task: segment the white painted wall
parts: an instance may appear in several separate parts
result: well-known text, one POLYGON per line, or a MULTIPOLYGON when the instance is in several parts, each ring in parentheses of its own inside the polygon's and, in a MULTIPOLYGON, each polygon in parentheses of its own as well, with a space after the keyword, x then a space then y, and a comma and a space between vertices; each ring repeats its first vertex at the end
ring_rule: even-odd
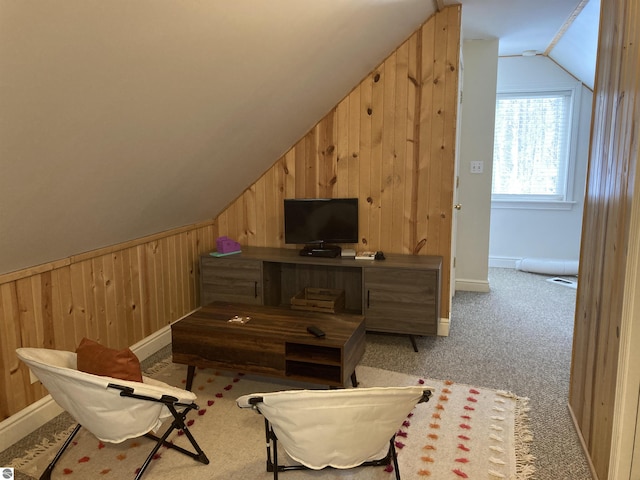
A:
POLYGON ((463 100, 461 108, 462 116, 461 124, 458 202, 463 206, 457 213, 456 264, 456 290, 488 291, 488 264, 491 181, 498 56, 498 40, 470 40, 463 43, 463 100), (470 165, 472 161, 482 161, 484 166, 482 174, 470 174, 470 165))
MULTIPOLYGON (((588 159, 591 116, 592 91, 580 85, 580 110, 578 129, 576 167, 573 188, 573 199, 575 203, 567 210, 530 209, 518 208, 497 208, 495 204, 491 209, 491 218, 489 252, 489 266, 513 268, 517 259, 528 258, 538 258, 568 260, 578 260, 579 254, 586 174, 588 159)), ((541 56, 534 57, 501 57, 498 62, 498 92, 504 89, 525 88, 535 89, 573 86, 578 81, 548 58, 541 56)))
POLYGON ((575 202, 568 210, 536 210, 517 208, 492 208, 490 199, 492 175, 492 160, 496 93, 499 89, 558 87, 576 84, 576 80, 551 60, 542 56, 530 57, 498 57, 497 40, 470 40, 463 43, 464 74, 461 129, 458 202, 463 206, 457 214, 456 266, 456 290, 489 291, 488 270, 489 266, 514 268, 517 260, 524 258, 544 258, 563 260, 578 260, 579 252, 590 133, 592 92, 584 86, 580 86, 580 111, 578 130, 576 171, 573 188, 575 202), (484 170, 482 174, 470 174, 471 161, 483 161, 484 170))

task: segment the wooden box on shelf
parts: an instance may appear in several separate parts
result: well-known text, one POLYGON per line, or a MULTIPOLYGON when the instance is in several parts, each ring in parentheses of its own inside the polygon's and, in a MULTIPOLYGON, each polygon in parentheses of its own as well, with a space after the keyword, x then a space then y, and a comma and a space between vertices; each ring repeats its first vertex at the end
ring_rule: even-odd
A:
POLYGON ((345 295, 343 290, 333 289, 307 287, 302 291, 291 298, 291 308, 297 310, 314 311, 328 313, 336 313, 342 311, 345 305, 345 295))

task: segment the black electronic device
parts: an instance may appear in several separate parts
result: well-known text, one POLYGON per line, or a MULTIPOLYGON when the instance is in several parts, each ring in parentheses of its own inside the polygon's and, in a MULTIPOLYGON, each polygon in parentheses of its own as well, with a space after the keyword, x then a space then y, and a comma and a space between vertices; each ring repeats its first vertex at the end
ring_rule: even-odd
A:
POLYGON ((316 337, 323 337, 325 336, 325 332, 315 326, 309 326, 308 328, 307 326, 307 331, 316 337))
POLYGON ((381 251, 377 251, 375 254, 374 259, 377 260, 385 260, 385 256, 383 252, 381 251))
POLYGON ((323 199, 284 199, 284 235, 286 244, 302 244, 306 245, 299 253, 304 256, 333 257, 340 257, 341 247, 333 244, 340 243, 358 243, 358 198, 325 198, 323 199))

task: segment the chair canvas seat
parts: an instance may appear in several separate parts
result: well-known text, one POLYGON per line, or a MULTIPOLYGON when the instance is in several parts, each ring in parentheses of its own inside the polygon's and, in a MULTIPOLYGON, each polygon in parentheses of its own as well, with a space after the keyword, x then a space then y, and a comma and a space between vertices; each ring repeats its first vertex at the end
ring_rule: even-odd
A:
POLYGON ((165 419, 173 416, 163 403, 142 402, 133 398, 120 396, 121 391, 107 386, 115 381, 119 385, 132 388, 135 393, 159 399, 164 395, 170 395, 177 398, 179 402, 190 403, 196 399, 196 395, 192 393, 143 376, 143 383, 120 380, 94 375, 76 370, 76 353, 49 349, 21 348, 17 350, 18 357, 25 362, 59 405, 70 414, 79 423, 99 439, 106 442, 117 443, 146 434, 150 431, 157 431, 165 419))
POLYGON ((73 352, 35 348, 17 348, 16 354, 42 383, 54 400, 76 420, 78 424, 39 479, 49 480, 56 464, 82 426, 103 442, 118 443, 128 439, 144 436, 155 440, 155 444, 142 466, 138 470, 135 479, 139 480, 145 472, 158 449, 162 446, 176 450, 203 464, 208 464, 209 460, 191 434, 185 422, 187 413, 199 408, 194 402, 196 395, 191 392, 145 377, 142 382, 128 381, 77 371, 77 354, 73 352), (191 451, 167 441, 168 436, 177 429, 181 429, 195 451, 191 451), (150 432, 156 432, 169 417, 173 419, 160 437, 156 436, 150 432))
POLYGON ((384 458, 389 449, 389 442, 395 435, 410 412, 423 398, 426 387, 380 387, 333 390, 302 390, 252 394, 239 397, 236 403, 242 408, 255 407, 268 421, 282 446, 290 458, 309 468, 316 470, 328 467, 343 469, 353 468, 367 462, 384 458), (251 400, 261 398, 259 404, 251 400))

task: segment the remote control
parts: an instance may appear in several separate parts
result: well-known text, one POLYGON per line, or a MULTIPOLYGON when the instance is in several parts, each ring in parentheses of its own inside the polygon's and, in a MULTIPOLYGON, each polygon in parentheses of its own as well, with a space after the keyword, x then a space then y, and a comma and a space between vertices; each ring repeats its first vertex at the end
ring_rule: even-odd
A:
POLYGON ((322 330, 315 326, 309 326, 308 328, 307 326, 307 331, 313 335, 317 337, 323 337, 325 336, 325 332, 322 331, 322 330))

